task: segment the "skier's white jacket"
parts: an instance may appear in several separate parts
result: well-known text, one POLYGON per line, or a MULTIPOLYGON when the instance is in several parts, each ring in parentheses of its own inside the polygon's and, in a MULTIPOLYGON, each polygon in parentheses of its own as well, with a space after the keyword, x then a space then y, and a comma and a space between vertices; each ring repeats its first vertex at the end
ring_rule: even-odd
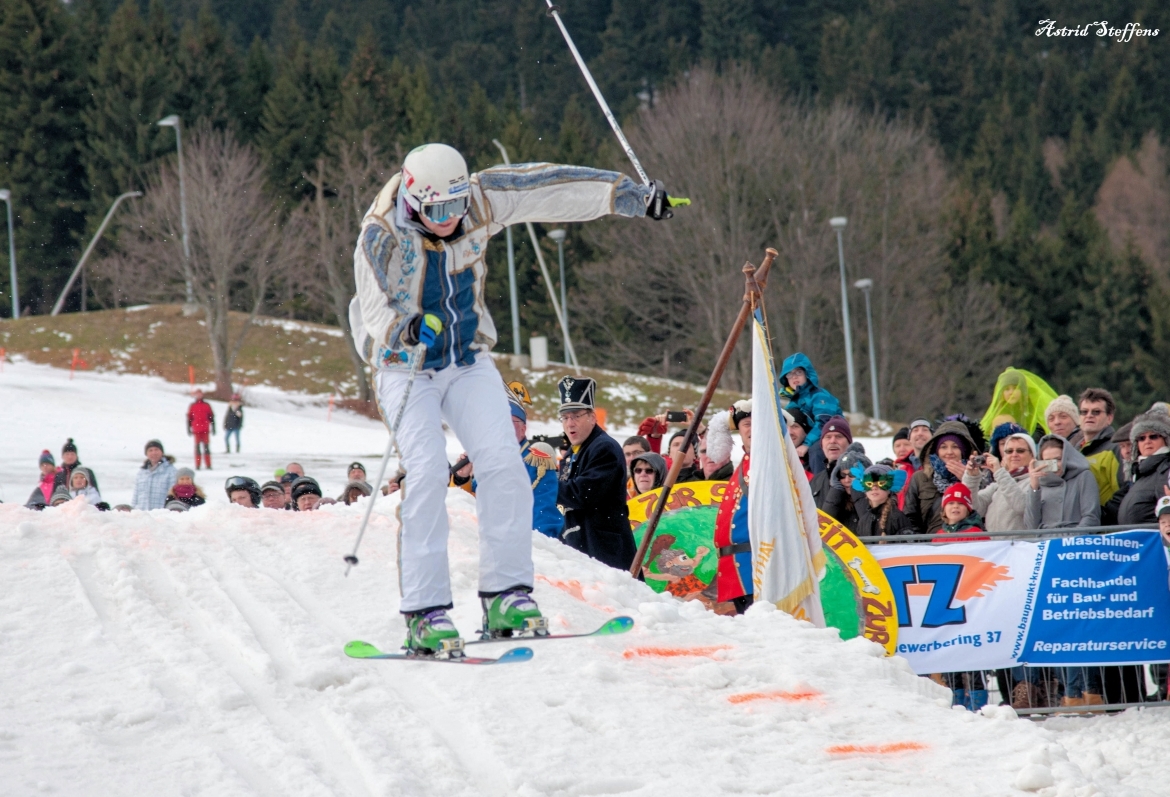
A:
POLYGON ((538 163, 495 167, 470 175, 470 210, 453 237, 439 242, 424 235, 424 227, 412 218, 404 199, 399 199, 400 172, 384 186, 365 215, 354 256, 357 294, 351 304, 350 315, 354 341, 365 360, 376 367, 395 370, 408 368, 407 352, 398 337, 414 314, 433 313, 443 320, 443 330, 422 367, 436 370, 452 364, 470 365, 478 352, 490 352, 496 341, 496 330, 484 300, 485 256, 488 239, 509 225, 531 222, 584 222, 609 214, 631 217, 644 217, 650 190, 620 173, 583 167, 538 163))

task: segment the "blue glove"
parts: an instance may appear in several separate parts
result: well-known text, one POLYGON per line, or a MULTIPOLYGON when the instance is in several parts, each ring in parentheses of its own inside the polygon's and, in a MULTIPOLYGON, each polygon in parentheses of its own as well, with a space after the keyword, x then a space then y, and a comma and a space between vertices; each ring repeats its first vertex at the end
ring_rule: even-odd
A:
POLYGON ((441 320, 432 314, 414 316, 403 331, 401 337, 403 343, 407 346, 413 348, 422 342, 428 349, 434 345, 443 328, 441 320))

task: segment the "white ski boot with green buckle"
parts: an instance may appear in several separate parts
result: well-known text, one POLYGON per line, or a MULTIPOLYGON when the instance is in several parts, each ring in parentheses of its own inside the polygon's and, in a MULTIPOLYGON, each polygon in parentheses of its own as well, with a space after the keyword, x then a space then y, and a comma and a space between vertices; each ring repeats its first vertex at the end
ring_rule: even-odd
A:
POLYGON ((403 646, 409 654, 455 658, 464 655, 464 641, 444 608, 412 613, 406 616, 408 635, 403 646))
POLYGON ((529 636, 548 636, 547 619, 543 617, 538 606, 532 598, 528 589, 519 588, 505 591, 491 598, 481 598, 484 611, 484 623, 480 639, 509 638, 529 636))

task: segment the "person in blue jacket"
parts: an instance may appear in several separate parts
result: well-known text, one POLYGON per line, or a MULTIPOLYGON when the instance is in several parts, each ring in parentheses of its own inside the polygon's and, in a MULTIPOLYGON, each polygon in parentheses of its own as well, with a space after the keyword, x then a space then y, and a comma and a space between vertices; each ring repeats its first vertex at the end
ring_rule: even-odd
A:
MULTIPOLYGON (((533 515, 532 528, 548 537, 559 538, 564 525, 564 518, 557 504, 558 482, 558 470, 556 453, 549 444, 542 442, 531 443, 527 438, 527 422, 525 406, 518 394, 527 395, 527 391, 520 382, 508 383, 507 395, 513 426, 533 492, 533 515)), ((452 486, 464 486, 474 470, 470 463, 452 478, 452 486)), ((475 495, 478 485, 474 479, 470 479, 470 492, 475 495)))
POLYGON ((817 449, 821 437, 823 424, 834 416, 842 414, 840 403, 830 392, 820 386, 817 373, 808 357, 800 351, 791 355, 784 360, 780 380, 782 387, 782 392, 792 404, 796 405, 812 424, 802 445, 797 448, 798 455, 803 458, 811 449, 817 449))
POLYGON ((558 483, 558 473, 556 453, 550 445, 542 442, 532 443, 527 440, 527 421, 525 408, 509 384, 508 398, 513 425, 533 491, 533 528, 548 537, 559 538, 564 525, 564 518, 557 505, 558 483))

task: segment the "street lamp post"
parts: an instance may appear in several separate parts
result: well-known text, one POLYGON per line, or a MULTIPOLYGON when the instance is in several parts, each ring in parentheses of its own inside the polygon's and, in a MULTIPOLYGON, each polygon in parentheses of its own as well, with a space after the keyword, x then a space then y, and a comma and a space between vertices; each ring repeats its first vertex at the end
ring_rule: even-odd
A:
MULTIPOLYGON (((509 284, 511 307, 514 354, 519 357, 522 353, 517 283, 512 230, 510 225, 505 227, 509 276, 509 284)), ((506 165, 510 165, 510 160, 506 149, 498 139, 492 139, 493 143, 500 151, 506 165)))
POLYGON ((185 172, 181 141, 181 121, 178 115, 172 114, 157 122, 158 126, 173 128, 176 134, 176 138, 179 178, 180 192, 180 206, 182 237, 184 256, 184 269, 186 288, 186 305, 185 312, 190 315, 190 310, 194 308, 193 283, 190 262, 189 236, 185 192, 185 172))
POLYGON ((568 313, 566 286, 566 278, 563 245, 567 232, 563 229, 554 229, 546 235, 557 243, 560 273, 560 296, 562 311, 562 329, 564 341, 565 362, 570 363, 569 346, 568 313))
POLYGON ((50 314, 52 316, 57 316, 60 312, 69 293, 75 281, 80 274, 82 278, 81 310, 85 313, 85 296, 86 292, 84 271, 83 270, 89 256, 100 239, 118 207, 125 199, 143 196, 142 191, 130 191, 122 194, 116 198, 95 235, 87 247, 61 293, 50 314))
POLYGON ((836 232, 838 242, 843 320, 850 413, 857 414, 856 388, 855 382, 847 285, 843 251, 842 231, 847 225, 847 217, 835 217, 830 219, 830 225, 836 232))
POLYGON ((855 282, 853 286, 863 291, 865 298, 869 347, 869 353, 873 415, 874 419, 880 419, 880 407, 878 389, 878 380, 872 319, 871 304, 871 291, 874 283, 872 279, 865 278, 855 282))
POLYGON ((10 283, 12 295, 12 319, 20 318, 18 283, 15 250, 13 216, 11 198, 11 193, 9 189, 0 189, 0 198, 7 204, 7 217, 10 264, 10 283))

